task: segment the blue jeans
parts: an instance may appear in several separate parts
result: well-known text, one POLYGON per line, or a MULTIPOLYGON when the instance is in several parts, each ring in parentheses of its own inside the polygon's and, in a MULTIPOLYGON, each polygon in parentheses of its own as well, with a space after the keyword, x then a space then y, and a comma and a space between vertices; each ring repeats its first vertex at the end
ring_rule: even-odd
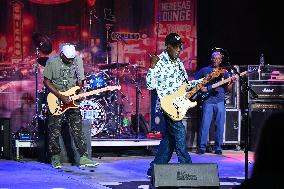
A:
POLYGON ((164 114, 164 118, 166 123, 164 131, 162 133, 163 138, 162 139, 158 147, 158 150, 156 155, 154 159, 150 164, 150 167, 147 172, 148 175, 152 174, 152 168, 153 164, 164 164, 169 162, 172 156, 174 150, 174 148, 176 152, 178 157, 178 162, 181 163, 192 163, 191 157, 190 156, 187 150, 186 137, 186 133, 185 128, 182 122, 183 121, 175 121, 171 120, 168 116, 164 114))
POLYGON ((199 132, 199 149, 205 151, 206 149, 207 144, 208 140, 208 135, 211 124, 213 117, 215 118, 214 123, 216 127, 215 136, 215 141, 214 150, 222 150, 221 146, 223 142, 224 123, 225 121, 225 106, 224 102, 220 102, 214 104, 204 103, 202 106, 202 119, 201 126, 199 132))

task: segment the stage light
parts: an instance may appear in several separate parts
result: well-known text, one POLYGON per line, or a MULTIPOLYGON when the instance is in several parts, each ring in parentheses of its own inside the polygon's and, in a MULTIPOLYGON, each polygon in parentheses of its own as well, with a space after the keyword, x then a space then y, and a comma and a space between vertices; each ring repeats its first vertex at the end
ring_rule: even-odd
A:
POLYGON ((29 0, 30 2, 38 4, 60 4, 69 2, 72 0, 29 0))

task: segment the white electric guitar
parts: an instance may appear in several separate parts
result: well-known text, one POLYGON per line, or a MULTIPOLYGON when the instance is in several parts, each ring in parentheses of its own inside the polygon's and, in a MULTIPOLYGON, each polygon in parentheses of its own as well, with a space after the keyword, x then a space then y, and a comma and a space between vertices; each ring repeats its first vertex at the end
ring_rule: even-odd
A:
POLYGON ((74 103, 74 101, 88 96, 98 94, 105 91, 120 90, 121 88, 121 86, 109 86, 102 88, 79 94, 76 95, 76 91, 77 91, 81 88, 78 86, 76 86, 72 88, 65 92, 61 92, 59 93, 69 97, 71 101, 69 104, 65 104, 52 93, 49 93, 47 97, 47 100, 48 108, 51 114, 56 115, 60 115, 70 108, 78 108, 79 106, 74 103))
POLYGON ((221 73, 225 73, 223 69, 220 69, 213 72, 202 80, 202 82, 188 92, 186 92, 187 86, 186 82, 181 86, 179 90, 173 94, 161 98, 161 107, 168 115, 172 120, 178 121, 183 119, 185 115, 189 108, 191 108, 197 105, 197 101, 192 101, 189 99, 203 87, 203 86, 214 78, 218 77, 221 73))

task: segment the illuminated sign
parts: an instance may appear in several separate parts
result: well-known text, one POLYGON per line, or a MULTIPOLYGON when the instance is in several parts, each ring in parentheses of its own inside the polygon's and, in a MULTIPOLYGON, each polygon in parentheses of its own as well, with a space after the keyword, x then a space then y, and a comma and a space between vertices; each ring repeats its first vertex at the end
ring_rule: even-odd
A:
POLYGON ((22 48, 22 6, 19 2, 15 2, 13 5, 12 11, 13 15, 13 22, 14 40, 14 47, 13 58, 16 59, 23 59, 22 48))

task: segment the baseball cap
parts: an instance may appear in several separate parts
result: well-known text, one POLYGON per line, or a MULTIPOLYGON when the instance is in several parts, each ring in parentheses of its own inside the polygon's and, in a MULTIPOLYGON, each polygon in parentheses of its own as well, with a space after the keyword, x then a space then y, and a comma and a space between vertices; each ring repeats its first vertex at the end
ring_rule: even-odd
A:
POLYGON ((63 44, 61 47, 61 52, 67 57, 65 58, 71 59, 75 58, 76 54, 76 50, 74 45, 72 44, 63 44))
POLYGON ((177 34, 175 33, 171 33, 167 35, 165 39, 165 45, 171 45, 173 46, 182 45, 180 44, 184 43, 181 39, 181 37, 177 34))

